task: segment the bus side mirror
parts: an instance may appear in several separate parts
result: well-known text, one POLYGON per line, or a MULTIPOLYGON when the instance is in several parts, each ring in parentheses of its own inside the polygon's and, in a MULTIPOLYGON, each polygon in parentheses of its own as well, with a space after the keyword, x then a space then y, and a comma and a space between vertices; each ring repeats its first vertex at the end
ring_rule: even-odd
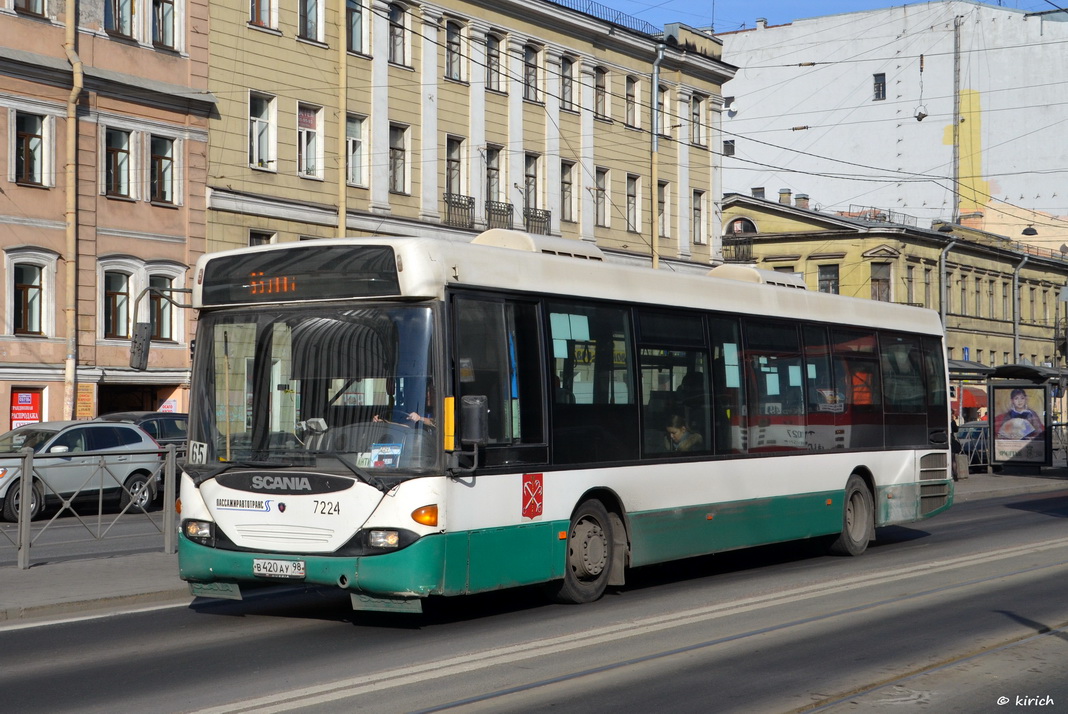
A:
POLYGON ((130 367, 141 372, 147 369, 149 356, 152 330, 152 324, 148 322, 137 322, 134 326, 131 343, 130 360, 130 367))
POLYGON ((478 446, 485 445, 488 441, 488 398, 483 395, 468 395, 461 398, 461 427, 460 440, 462 444, 478 446))

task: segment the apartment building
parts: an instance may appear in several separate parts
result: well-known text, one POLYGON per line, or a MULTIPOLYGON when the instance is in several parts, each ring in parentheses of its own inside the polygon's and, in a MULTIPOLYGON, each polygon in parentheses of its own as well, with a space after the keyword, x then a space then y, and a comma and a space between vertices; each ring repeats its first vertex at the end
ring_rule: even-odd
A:
POLYGON ((0 248, 3 252, 2 328, 0 332, 0 398, 9 401, 0 412, 0 432, 24 422, 69 418, 90 418, 101 412, 123 409, 185 409, 192 316, 166 298, 189 286, 188 266, 204 251, 208 119, 216 104, 207 89, 207 3, 194 0, 92 0, 78 3, 55 0, 0 0, 0 128, 6 172, 0 178, 0 248), (130 340, 136 322, 150 323, 154 344, 150 368, 144 372, 129 370, 130 340))
POLYGON ((486 228, 503 227, 597 243, 613 260, 704 271, 718 253, 719 140, 722 85, 736 70, 722 61, 720 41, 678 24, 658 29, 590 2, 519 0, 425 3, 354 0, 333 4, 313 0, 227 0, 211 3, 209 86, 219 105, 211 120, 207 186, 207 245, 212 250, 275 242, 338 236, 413 235, 465 241, 486 228))

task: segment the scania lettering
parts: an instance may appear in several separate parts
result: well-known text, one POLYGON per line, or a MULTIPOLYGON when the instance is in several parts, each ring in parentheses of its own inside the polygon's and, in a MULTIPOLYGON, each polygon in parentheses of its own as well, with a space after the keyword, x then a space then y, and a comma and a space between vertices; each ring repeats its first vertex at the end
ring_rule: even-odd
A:
POLYGON ((692 275, 616 264, 589 242, 491 229, 468 243, 432 238, 353 238, 263 246, 203 256, 197 263, 193 300, 200 319, 192 374, 189 459, 181 478, 180 573, 196 593, 238 594, 244 585, 301 582, 346 589, 355 608, 418 612, 427 597, 462 595, 540 583, 560 602, 588 602, 625 583, 630 568, 794 539, 825 538, 834 552, 859 556, 883 527, 937 515, 952 505, 945 347, 939 316, 929 309, 811 292, 793 278, 732 265, 692 275))

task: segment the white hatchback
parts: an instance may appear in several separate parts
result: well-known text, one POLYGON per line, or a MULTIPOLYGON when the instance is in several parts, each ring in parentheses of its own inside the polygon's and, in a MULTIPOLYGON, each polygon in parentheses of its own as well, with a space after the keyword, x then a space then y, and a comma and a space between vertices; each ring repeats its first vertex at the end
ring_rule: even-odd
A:
POLYGON ((23 460, 20 452, 28 447, 34 450, 32 501, 30 507, 31 519, 40 514, 48 500, 87 498, 94 501, 101 495, 118 499, 120 507, 142 510, 152 503, 156 492, 157 477, 161 463, 160 447, 148 434, 132 424, 80 421, 56 421, 24 425, 0 436, 0 514, 7 521, 18 521, 20 482, 23 460))

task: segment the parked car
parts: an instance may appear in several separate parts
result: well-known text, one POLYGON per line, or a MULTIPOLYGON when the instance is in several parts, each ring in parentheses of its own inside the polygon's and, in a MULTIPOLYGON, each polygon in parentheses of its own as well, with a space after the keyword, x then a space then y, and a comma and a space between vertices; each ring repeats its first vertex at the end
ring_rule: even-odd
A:
POLYGON ((184 450, 186 445, 188 428, 188 415, 184 413, 163 412, 155 411, 127 411, 109 413, 97 417, 97 421, 123 422, 137 425, 156 441, 161 446, 173 445, 180 450, 184 450))
POLYGON ((17 521, 20 507, 21 450, 30 446, 34 452, 34 477, 30 510, 31 519, 39 515, 48 501, 55 501, 58 496, 97 500, 102 489, 105 497, 117 498, 121 507, 146 508, 155 498, 161 461, 158 444, 140 428, 132 424, 91 421, 56 421, 24 425, 0 436, 0 516, 9 521, 17 521), (104 459, 104 469, 100 468, 100 459, 104 459))

